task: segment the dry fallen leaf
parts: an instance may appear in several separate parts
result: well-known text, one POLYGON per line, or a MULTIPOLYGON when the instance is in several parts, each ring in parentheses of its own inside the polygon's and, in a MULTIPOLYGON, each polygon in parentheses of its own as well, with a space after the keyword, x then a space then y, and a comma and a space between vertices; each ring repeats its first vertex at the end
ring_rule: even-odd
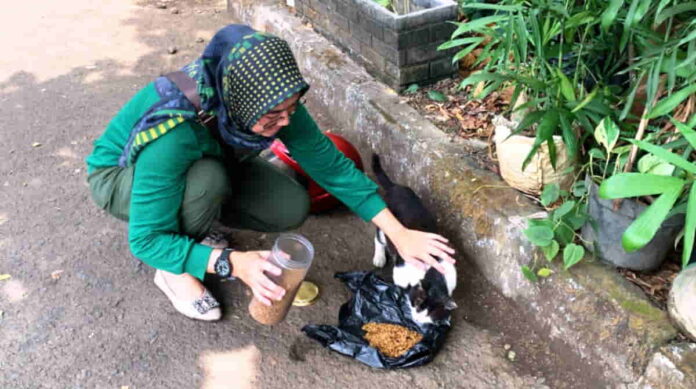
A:
POLYGON ((31 146, 37 148, 35 147, 39 147, 43 145, 42 144, 38 142, 33 142, 31 146))
POLYGON ((3 281, 11 278, 11 275, 9 274, 0 274, 0 281, 3 281))
POLYGON ((60 278, 62 273, 63 273, 63 270, 56 270, 51 273, 51 278, 56 280, 60 278))

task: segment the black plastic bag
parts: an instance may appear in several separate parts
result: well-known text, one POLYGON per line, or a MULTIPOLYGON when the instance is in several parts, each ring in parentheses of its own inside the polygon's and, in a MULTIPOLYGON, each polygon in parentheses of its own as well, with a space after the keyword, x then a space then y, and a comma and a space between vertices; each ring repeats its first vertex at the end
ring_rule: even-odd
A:
POLYGON ((449 319, 432 324, 420 325, 412 320, 407 297, 402 289, 396 285, 385 282, 372 272, 336 273, 335 277, 343 281, 350 290, 354 292, 354 296, 339 309, 339 326, 321 325, 306 325, 301 329, 306 335, 334 351, 354 358, 363 363, 376 368, 405 368, 423 365, 432 361, 442 346, 450 326, 449 319), (423 339, 404 354, 395 358, 384 356, 363 338, 364 332, 361 327, 368 322, 373 322, 397 324, 418 332, 423 335, 423 339))

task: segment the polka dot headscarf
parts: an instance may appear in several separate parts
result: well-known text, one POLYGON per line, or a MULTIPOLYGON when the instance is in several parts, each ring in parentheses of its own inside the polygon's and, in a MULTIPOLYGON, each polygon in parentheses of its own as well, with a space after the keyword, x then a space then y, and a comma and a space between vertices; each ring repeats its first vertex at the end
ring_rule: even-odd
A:
POLYGON ((245 36, 243 40, 232 47, 228 55, 229 63, 226 68, 222 89, 223 99, 227 106, 229 116, 236 118, 237 122, 247 129, 253 126, 264 114, 294 94, 299 93, 303 94, 308 88, 298 68, 293 55, 287 43, 280 38, 256 32, 245 36))

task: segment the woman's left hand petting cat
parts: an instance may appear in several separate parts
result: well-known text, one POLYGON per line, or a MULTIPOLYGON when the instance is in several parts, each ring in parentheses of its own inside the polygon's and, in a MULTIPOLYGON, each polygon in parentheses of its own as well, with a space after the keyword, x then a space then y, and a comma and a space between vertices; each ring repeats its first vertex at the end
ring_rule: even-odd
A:
POLYGON ((419 267, 425 270, 431 265, 441 273, 445 274, 445 269, 437 260, 438 257, 445 261, 455 264, 455 260, 452 256, 456 251, 448 245, 448 240, 440 235, 411 229, 404 228, 391 234, 390 233, 389 237, 404 261, 419 267))

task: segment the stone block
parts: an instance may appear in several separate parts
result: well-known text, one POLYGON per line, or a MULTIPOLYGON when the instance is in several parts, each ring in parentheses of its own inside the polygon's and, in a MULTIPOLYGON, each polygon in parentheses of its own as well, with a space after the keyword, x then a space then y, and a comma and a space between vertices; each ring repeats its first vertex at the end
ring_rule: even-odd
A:
POLYGON ((332 13, 329 17, 329 19, 330 23, 334 25, 336 31, 340 29, 341 30, 345 30, 346 32, 350 32, 350 28, 348 19, 341 15, 337 13, 332 13))
POLYGON ((442 58, 430 62, 430 78, 438 78, 450 75, 456 72, 457 68, 456 64, 452 62, 450 58, 442 58))
POLYGON ((407 50, 406 62, 409 64, 417 64, 430 61, 434 59, 439 58, 445 55, 437 50, 438 44, 434 44, 430 43, 422 46, 411 48, 407 50))
POLYGON ((363 57, 377 69, 383 73, 385 66, 385 60, 384 56, 379 53, 375 50, 369 45, 365 44, 360 44, 360 52, 363 57))
POLYGON ((452 34, 456 29, 457 27, 455 24, 448 22, 442 22, 430 26, 430 41, 440 43, 446 41, 450 39, 452 34))
POLYGON ((350 23, 350 32, 353 37, 358 40, 368 45, 371 45, 371 34, 364 28, 360 24, 350 23))
POLYGON ((415 83, 429 78, 429 64, 423 64, 404 67, 400 68, 400 75, 399 84, 403 85, 415 83))
POLYGON ((393 46, 389 45, 382 41, 373 37, 372 46, 375 50, 386 58, 391 60, 397 62, 395 59, 399 57, 399 51, 393 46))
POLYGON ((426 27, 408 31, 403 31, 399 32, 398 36, 397 47, 399 49, 415 47, 424 45, 430 42, 430 27, 426 27))
POLYGON ((374 38, 382 40, 384 37, 384 25, 377 21, 364 14, 363 13, 363 18, 361 21, 362 25, 374 38))
POLYGON ((395 30, 388 28, 385 27, 383 31, 383 39, 382 39, 384 43, 393 47, 397 47, 398 43, 399 36, 397 32, 395 30))
POLYGON ((401 71, 400 67, 396 65, 389 61, 385 61, 385 73, 389 76, 397 80, 400 78, 401 71))

